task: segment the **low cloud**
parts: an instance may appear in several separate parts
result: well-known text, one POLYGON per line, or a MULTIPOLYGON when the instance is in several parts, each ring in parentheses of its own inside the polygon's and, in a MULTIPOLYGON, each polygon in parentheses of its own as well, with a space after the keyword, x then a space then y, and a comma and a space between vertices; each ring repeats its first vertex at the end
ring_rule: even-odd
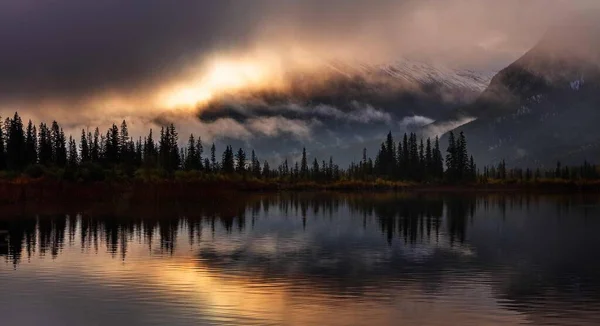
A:
POLYGON ((438 123, 432 123, 425 126, 422 131, 425 137, 434 137, 438 136, 439 137, 450 131, 477 119, 473 117, 464 117, 459 119, 455 120, 438 123))
POLYGON ((351 102, 351 110, 348 112, 344 112, 332 106, 326 105, 319 105, 312 109, 312 113, 322 116, 335 118, 337 120, 345 120, 349 122, 368 123, 382 122, 388 124, 392 122, 392 116, 388 113, 381 110, 375 109, 372 105, 355 102, 351 102))
POLYGON ((399 123, 400 127, 404 129, 408 129, 421 127, 430 124, 434 122, 434 120, 424 116, 420 116, 416 115, 414 116, 406 117, 402 119, 399 123))
POLYGON ((268 117, 266 118, 254 118, 247 121, 246 125, 251 132, 256 135, 256 134, 269 137, 276 137, 280 135, 290 135, 302 140, 311 140, 311 133, 312 129, 321 123, 315 119, 309 121, 288 119, 281 117, 268 117))

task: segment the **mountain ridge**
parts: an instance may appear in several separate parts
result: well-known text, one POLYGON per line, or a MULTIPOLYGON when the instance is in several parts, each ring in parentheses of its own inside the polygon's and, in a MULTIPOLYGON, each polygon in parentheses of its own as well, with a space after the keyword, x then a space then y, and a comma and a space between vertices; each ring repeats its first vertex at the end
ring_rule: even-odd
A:
POLYGON ((533 47, 521 57, 494 76, 486 90, 471 104, 454 111, 450 118, 438 121, 424 128, 423 133, 431 132, 438 125, 453 118, 469 116, 476 120, 457 128, 454 132, 465 132, 471 141, 470 147, 478 161, 479 165, 497 164, 503 159, 510 165, 527 167, 552 166, 558 161, 568 164, 581 164, 584 160, 593 161, 600 156, 600 132, 595 124, 600 118, 600 113, 596 108, 600 107, 600 42, 594 37, 599 29, 597 23, 590 25, 589 20, 554 27, 533 47))

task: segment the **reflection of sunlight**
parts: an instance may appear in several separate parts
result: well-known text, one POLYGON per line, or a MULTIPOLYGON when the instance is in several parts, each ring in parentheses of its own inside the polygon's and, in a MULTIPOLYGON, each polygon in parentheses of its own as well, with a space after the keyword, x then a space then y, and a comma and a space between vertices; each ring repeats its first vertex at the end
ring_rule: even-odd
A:
MULTIPOLYGON (((220 322, 231 322, 235 324, 241 320, 253 320, 263 324, 317 325, 325 321, 330 325, 367 324, 394 324, 399 320, 429 323, 442 323, 459 313, 462 305, 469 305, 475 317, 488 318, 488 311, 497 314, 498 321, 513 323, 520 321, 518 317, 508 313, 498 314, 497 304, 489 286, 482 286, 486 281, 475 282, 467 288, 449 286, 453 280, 444 281, 439 295, 427 302, 415 301, 422 291, 419 283, 396 286, 394 291, 387 291, 370 294, 353 295, 345 292, 335 293, 321 288, 318 280, 305 280, 302 276, 286 278, 269 278, 259 271, 253 274, 251 270, 230 270, 225 272, 207 265, 190 253, 189 248, 184 245, 172 256, 149 256, 147 246, 130 242, 126 261, 101 252, 97 255, 87 255, 81 260, 78 249, 70 248, 56 259, 53 273, 72 279, 76 278, 86 282, 94 282, 130 292, 150 293, 151 297, 166 304, 177 313, 199 315, 220 322), (390 301, 373 300, 380 296, 389 297, 390 301)), ((43 262, 34 262, 31 267, 40 268, 43 262)), ((188 243, 183 238, 179 243, 188 243)))
MULTIPOLYGON (((130 268, 127 272, 135 275, 142 283, 133 285, 133 291, 136 286, 152 287, 162 295, 171 297, 179 302, 186 302, 186 309, 198 309, 198 313, 221 319, 233 320, 240 318, 256 320, 266 323, 281 323, 302 325, 315 324, 327 320, 329 325, 372 324, 393 324, 398 320, 414 320, 417 316, 429 322, 440 323, 457 312, 460 307, 443 299, 437 299, 430 302, 411 302, 421 291, 418 286, 407 286, 393 296, 395 301, 405 303, 392 309, 381 302, 370 303, 358 297, 347 300, 339 300, 344 294, 327 294, 309 284, 302 285, 298 288, 290 288, 290 284, 276 280, 268 281, 263 278, 253 278, 233 274, 225 275, 187 257, 179 257, 174 259, 137 261, 132 264, 125 264, 130 268), (423 310, 431 310, 434 306, 436 310, 426 317, 422 317, 423 310), (369 315, 369 320, 360 321, 365 315, 369 315), (331 315, 335 305, 335 318, 331 315)), ((447 294, 456 300, 460 297, 464 304, 473 305, 469 308, 496 310, 496 303, 488 288, 476 289, 472 288, 463 292, 451 290, 447 294), (477 305, 468 298, 472 296, 480 301, 477 305)), ((95 266, 102 269, 103 282, 110 282, 123 277, 123 265, 112 259, 95 266)), ((498 321, 507 322, 519 322, 514 315, 498 315, 498 321)), ((87 272, 99 273, 95 267, 87 272)), ((485 311, 481 311, 481 316, 486 316, 485 311)), ((486 282, 474 282, 479 285, 486 282)))
MULTIPOLYGON (((357 288, 340 283, 332 284, 316 275, 308 275, 301 269, 287 269, 286 273, 270 275, 268 262, 263 266, 240 264, 220 266, 206 262, 197 257, 198 243, 191 245, 185 229, 180 229, 173 256, 161 254, 158 237, 153 240, 151 251, 148 243, 136 236, 121 238, 121 248, 127 248, 125 259, 117 253, 113 257, 107 252, 102 242, 97 253, 90 247, 83 249, 75 245, 66 246, 51 264, 49 259, 35 259, 19 268, 35 278, 47 278, 58 282, 74 282, 83 286, 100 285, 109 289, 109 295, 127 294, 135 306, 138 299, 160 303, 170 312, 184 316, 200 316, 218 323, 246 324, 250 321, 259 324, 320 325, 325 321, 329 325, 362 325, 397 324, 399 319, 414 324, 445 324, 454 317, 458 320, 466 313, 480 324, 491 321, 516 325, 523 321, 521 316, 502 308, 495 297, 489 277, 484 273, 469 275, 468 279, 445 274, 435 280, 436 293, 424 293, 428 281, 412 280, 401 275, 391 276, 382 275, 363 287, 357 288)), ((295 233, 277 237, 266 233, 243 233, 238 237, 220 235, 203 244, 214 248, 217 255, 234 251, 241 246, 252 257, 275 254, 286 256, 295 250, 304 249, 310 251, 315 244, 308 239, 295 233)), ((327 260, 311 262, 281 259, 274 263, 302 264, 323 267, 327 260)), ((80 221, 74 233, 73 244, 81 243, 80 221)), ((354 259, 372 260, 374 251, 363 257, 357 251, 354 259)), ((118 304, 121 298, 116 296, 113 303, 118 304)), ((340 258, 333 254, 332 260, 340 258)))

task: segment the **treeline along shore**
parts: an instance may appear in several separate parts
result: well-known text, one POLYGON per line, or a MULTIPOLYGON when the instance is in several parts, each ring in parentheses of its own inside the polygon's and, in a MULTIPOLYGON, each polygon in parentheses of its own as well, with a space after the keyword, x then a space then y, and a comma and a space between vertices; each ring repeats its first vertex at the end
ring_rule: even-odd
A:
POLYGON ((309 158, 305 148, 299 161, 293 162, 286 160, 273 167, 266 161, 261 162, 253 150, 249 154, 242 148, 235 150, 228 145, 218 154, 215 144, 204 144, 201 138, 192 134, 187 137, 187 145, 180 147, 180 136, 173 124, 162 126, 158 132, 150 129, 146 136, 135 139, 130 136, 126 120, 118 126, 114 124, 103 133, 99 129, 83 130, 77 140, 71 135, 67 137, 58 122, 34 124, 31 120, 25 125, 17 112, 13 117, 5 119, 0 129, 0 201, 41 200, 48 199, 105 198, 122 195, 140 199, 158 197, 192 198, 207 192, 231 191, 332 190, 370 191, 377 190, 452 191, 513 190, 517 189, 538 190, 593 191, 600 189, 600 175, 598 167, 587 162, 575 167, 563 166, 558 161, 556 167, 531 169, 507 168, 503 161, 494 166, 478 168, 473 157, 468 154, 466 135, 450 132, 448 145, 442 153, 438 138, 417 139, 417 134, 406 134, 397 142, 389 132, 374 159, 364 149, 360 162, 354 162, 345 168, 339 166, 333 157, 320 161, 316 158, 309 158))

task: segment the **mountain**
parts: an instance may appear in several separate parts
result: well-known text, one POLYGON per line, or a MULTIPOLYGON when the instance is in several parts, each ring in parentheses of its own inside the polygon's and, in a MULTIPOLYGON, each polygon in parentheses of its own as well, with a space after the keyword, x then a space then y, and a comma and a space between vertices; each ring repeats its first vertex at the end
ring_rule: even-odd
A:
POLYGON ((242 120, 249 117, 260 115, 302 118, 302 112, 298 112, 298 107, 309 109, 320 105, 334 107, 344 112, 351 112, 357 109, 357 103, 389 113, 394 118, 402 118, 408 115, 422 115, 435 119, 460 106, 472 102, 489 84, 492 74, 469 70, 453 69, 442 66, 418 61, 404 59, 387 64, 369 64, 358 62, 329 61, 324 63, 320 69, 309 72, 294 72, 288 74, 289 87, 283 89, 240 92, 218 96, 203 108, 199 116, 203 120, 213 120, 222 117, 231 117, 242 120))
POLYGON ((469 141, 469 148, 480 165, 495 164, 504 159, 509 165, 528 166, 554 166, 559 159, 564 164, 581 164, 585 160, 598 162, 600 158, 600 109, 600 28, 595 21, 583 18, 569 21, 550 29, 538 44, 520 58, 493 77, 489 86, 476 101, 453 112, 451 116, 440 120, 425 128, 425 132, 431 132, 439 125, 461 117, 471 117, 476 119, 456 129, 455 132, 465 132, 469 141))
POLYGON ((212 122, 221 119, 233 119, 240 123, 256 123, 256 119, 272 118, 293 120, 297 123, 312 124, 311 139, 296 139, 292 136, 262 136, 253 138, 250 143, 227 139, 223 140, 236 146, 253 147, 263 157, 276 155, 283 156, 289 152, 298 152, 304 147, 320 159, 328 159, 331 154, 342 164, 346 165, 361 155, 363 147, 377 149, 382 138, 389 130, 404 132, 410 124, 423 124, 446 116, 457 108, 473 102, 488 85, 493 74, 452 68, 414 60, 403 59, 385 64, 370 64, 359 62, 328 61, 317 71, 295 73, 289 76, 291 86, 283 90, 265 90, 222 95, 200 110, 199 119, 205 122, 212 122))

